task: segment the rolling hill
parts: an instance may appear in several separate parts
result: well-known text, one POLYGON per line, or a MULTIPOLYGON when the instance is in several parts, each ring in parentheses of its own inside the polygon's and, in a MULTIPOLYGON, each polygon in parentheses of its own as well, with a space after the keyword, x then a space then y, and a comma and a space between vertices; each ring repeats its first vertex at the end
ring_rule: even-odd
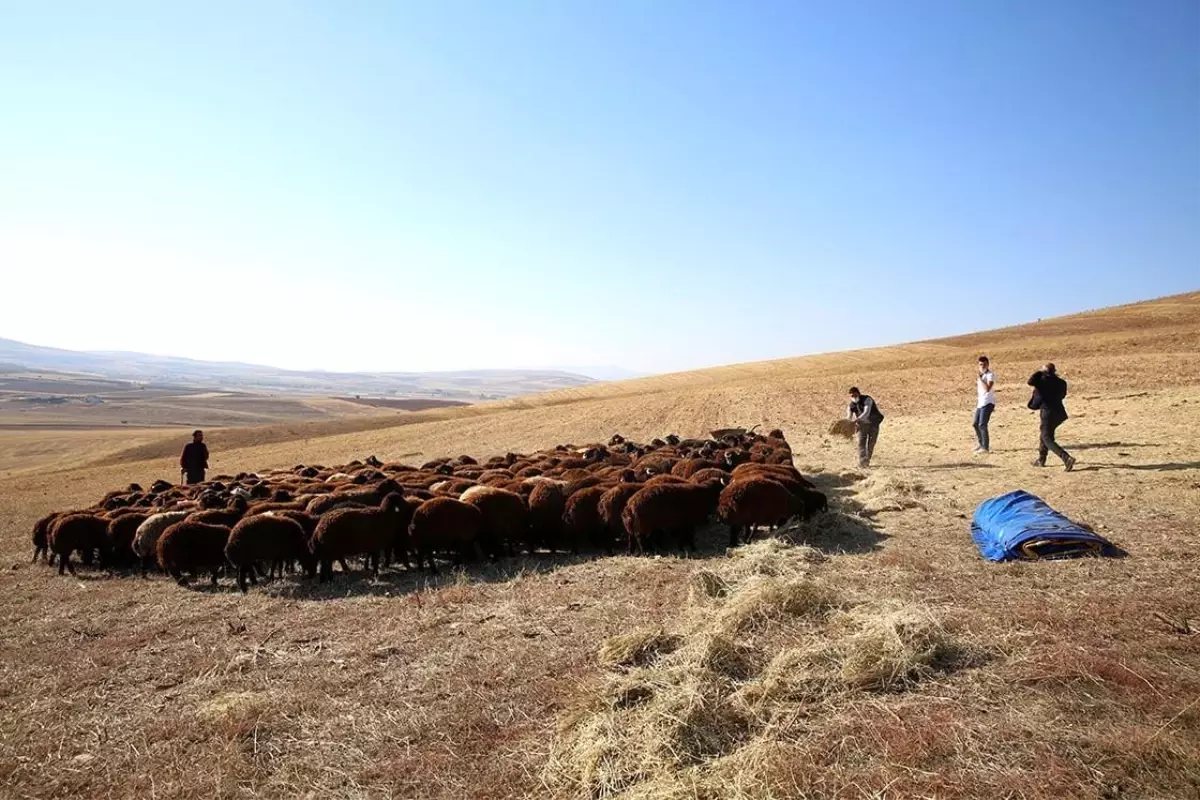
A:
MULTIPOLYGON (((638 439, 756 424, 785 431, 799 469, 830 497, 830 513, 728 554, 716 526, 703 532, 700 552, 647 557, 542 553, 430 575, 396 567, 373 579, 353 574, 321 587, 294 576, 238 594, 226 579, 216 591, 84 568, 76 580, 29 561, 31 524, 49 510, 83 507, 117 486, 175 478, 179 436, 110 432, 82 458, 64 456, 0 478, 0 550, 8 560, 0 655, 8 688, 0 694, 0 782, 12 796, 276 797, 327 794, 355 798, 907 798, 1180 798, 1200 795, 1200 609, 1194 592, 1200 538, 1200 292, 946 339, 567 388, 539 395, 387 416, 230 428, 211 432, 212 468, 223 473, 376 457, 416 464, 436 456, 490 455, 606 440, 615 432, 638 439), (1123 547, 1127 558, 997 564, 981 560, 968 534, 972 512, 981 500, 1022 487, 1123 547), (1028 373, 1051 359, 1071 385, 1060 442, 1080 459, 1075 472, 1031 466, 1038 424, 1026 406, 1028 373), (887 414, 872 470, 857 470, 849 444, 826 433, 852 383, 873 394, 887 414), (972 457, 975 357, 989 354, 998 376, 992 455, 972 457)), ((0 430, 0 448, 19 456, 0 430)))

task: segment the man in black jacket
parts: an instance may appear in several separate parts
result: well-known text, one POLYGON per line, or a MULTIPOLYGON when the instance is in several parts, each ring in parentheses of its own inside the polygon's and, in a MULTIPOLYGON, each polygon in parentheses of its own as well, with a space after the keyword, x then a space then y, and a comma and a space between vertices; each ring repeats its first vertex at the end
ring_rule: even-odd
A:
POLYGON ((869 467, 878 436, 880 424, 884 417, 872 397, 860 393, 858 387, 851 387, 848 392, 849 400, 847 418, 856 423, 860 467, 869 467))
POLYGON ((187 484, 196 484, 204 482, 207 467, 208 453, 207 447, 203 442, 203 433, 200 429, 193 432, 193 441, 184 447, 180 461, 181 469, 185 475, 187 484))
POLYGON ((1057 375, 1055 365, 1047 362, 1042 369, 1032 375, 1027 383, 1034 389, 1028 407, 1040 412, 1040 437, 1038 458, 1032 463, 1036 466, 1044 466, 1048 452, 1052 451, 1063 461, 1066 471, 1071 471, 1077 460, 1059 446, 1055 439, 1056 429, 1069 418, 1063 401, 1067 393, 1067 382, 1057 375))

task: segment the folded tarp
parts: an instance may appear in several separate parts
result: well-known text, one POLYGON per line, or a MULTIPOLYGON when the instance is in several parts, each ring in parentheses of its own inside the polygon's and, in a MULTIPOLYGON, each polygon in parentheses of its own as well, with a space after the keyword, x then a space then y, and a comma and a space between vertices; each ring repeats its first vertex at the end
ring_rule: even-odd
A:
POLYGON ((1118 552, 1109 541, 1085 529, 1053 509, 1039 498, 1023 490, 1017 490, 982 502, 975 511, 972 527, 972 536, 982 556, 991 561, 1026 559, 1066 558, 1084 555, 1116 555, 1118 552))

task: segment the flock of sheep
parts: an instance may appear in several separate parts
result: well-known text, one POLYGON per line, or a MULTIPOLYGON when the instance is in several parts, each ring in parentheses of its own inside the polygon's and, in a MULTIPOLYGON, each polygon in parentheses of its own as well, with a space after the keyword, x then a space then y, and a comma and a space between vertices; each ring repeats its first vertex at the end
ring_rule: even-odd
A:
POLYGON ((671 547, 694 548, 694 532, 715 517, 729 527, 731 547, 760 527, 774 527, 794 517, 805 518, 826 508, 826 498, 793 467, 791 450, 780 430, 764 435, 737 432, 713 438, 681 440, 673 435, 643 445, 615 435, 607 444, 565 445, 529 454, 508 453, 480 463, 468 456, 430 461, 419 468, 370 458, 335 468, 299 465, 289 470, 223 476, 199 485, 178 486, 159 480, 146 491, 136 484, 108 494, 91 508, 53 513, 34 524, 34 562, 41 556, 74 574, 73 553, 85 563, 120 568, 157 566, 181 583, 207 571, 215 586, 221 570, 232 570, 243 593, 258 577, 279 575, 299 564, 309 577, 330 580, 335 561, 348 573, 347 558, 362 556, 372 575, 393 562, 436 572, 435 557, 459 562, 482 557, 493 559, 539 550, 643 553, 671 547))

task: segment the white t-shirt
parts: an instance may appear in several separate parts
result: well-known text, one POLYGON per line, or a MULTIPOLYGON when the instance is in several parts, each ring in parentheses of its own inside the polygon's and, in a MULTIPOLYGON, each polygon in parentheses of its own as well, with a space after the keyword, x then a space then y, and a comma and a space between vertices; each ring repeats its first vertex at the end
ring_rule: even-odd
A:
POLYGON ((995 404, 996 401, 994 387, 995 376, 993 371, 989 370, 980 375, 977 381, 977 408, 982 408, 989 404, 995 404), (991 383, 993 388, 988 390, 986 383, 991 383))

